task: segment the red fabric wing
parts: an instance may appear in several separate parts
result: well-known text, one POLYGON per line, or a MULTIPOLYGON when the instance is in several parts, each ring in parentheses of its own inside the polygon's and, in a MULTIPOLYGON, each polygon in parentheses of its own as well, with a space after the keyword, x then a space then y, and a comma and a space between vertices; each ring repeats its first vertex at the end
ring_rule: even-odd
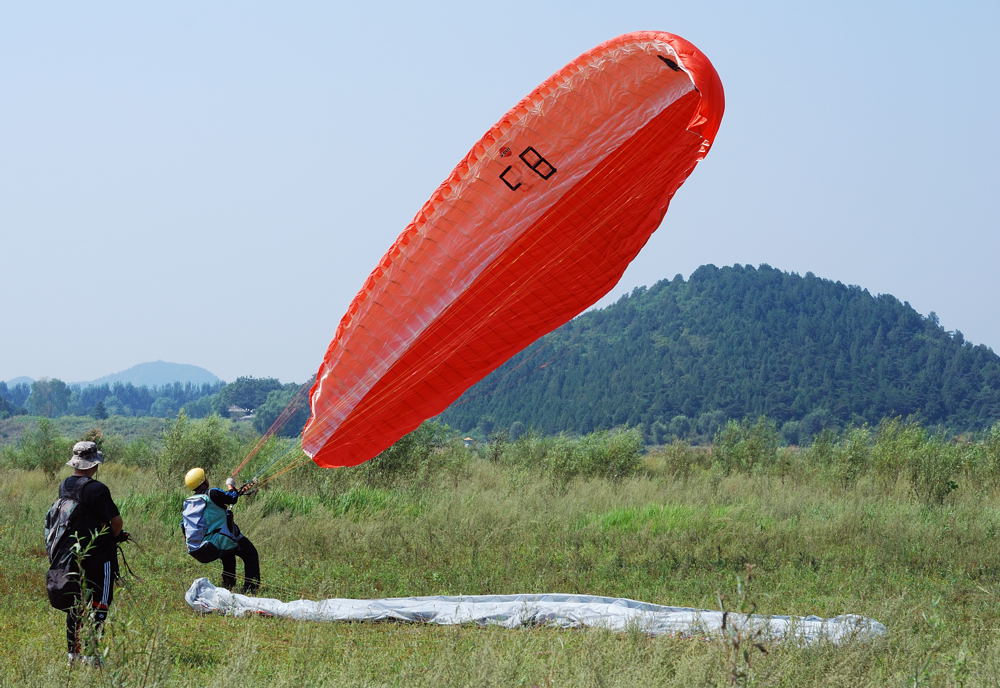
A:
POLYGON ((319 466, 350 466, 368 460, 450 404, 477 381, 539 337, 574 317, 608 292, 662 220, 673 194, 707 152, 719 126, 724 106, 721 82, 708 59, 686 40, 663 32, 639 32, 617 37, 580 56, 534 90, 483 136, 392 245, 350 305, 327 351, 311 393, 312 417, 303 432, 303 448, 319 466))

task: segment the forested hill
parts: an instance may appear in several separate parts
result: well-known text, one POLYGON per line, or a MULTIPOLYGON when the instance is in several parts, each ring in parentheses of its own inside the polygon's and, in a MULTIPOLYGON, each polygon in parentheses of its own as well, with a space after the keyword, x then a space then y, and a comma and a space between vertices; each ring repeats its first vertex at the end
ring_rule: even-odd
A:
POLYGON ((642 427, 648 441, 708 437, 726 420, 764 415, 774 420, 790 443, 806 439, 823 428, 878 420, 893 416, 914 416, 925 423, 963 431, 988 425, 1000 418, 1000 358, 990 348, 965 342, 960 332, 945 332, 934 315, 924 317, 889 294, 876 296, 861 288, 806 275, 789 274, 767 266, 709 267, 701 267, 686 281, 680 276, 634 291, 608 308, 587 312, 530 346, 467 392, 440 416, 444 422, 466 431, 530 427, 548 433, 564 431, 584 433, 625 424, 642 427))

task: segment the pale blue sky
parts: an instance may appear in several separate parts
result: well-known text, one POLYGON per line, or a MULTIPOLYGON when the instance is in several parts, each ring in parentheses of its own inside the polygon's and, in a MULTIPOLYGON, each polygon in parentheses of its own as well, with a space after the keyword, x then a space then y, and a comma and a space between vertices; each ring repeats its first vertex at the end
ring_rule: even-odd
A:
POLYGON ((924 314, 935 311, 946 328, 1000 351, 998 180, 1000 105, 998 98, 1000 2, 665 2, 540 2, 536 3, 376 3, 345 9, 332 2, 8 2, 0 5, 0 258, 5 280, 0 381, 22 375, 84 381, 154 359, 201 365, 228 381, 242 374, 303 381, 312 377, 344 309, 383 252, 471 145, 515 102, 562 65, 604 40, 631 30, 663 29, 690 39, 712 59, 726 88, 727 110, 714 149, 678 193, 664 223, 605 303, 630 290, 705 264, 768 264, 893 294, 924 314))

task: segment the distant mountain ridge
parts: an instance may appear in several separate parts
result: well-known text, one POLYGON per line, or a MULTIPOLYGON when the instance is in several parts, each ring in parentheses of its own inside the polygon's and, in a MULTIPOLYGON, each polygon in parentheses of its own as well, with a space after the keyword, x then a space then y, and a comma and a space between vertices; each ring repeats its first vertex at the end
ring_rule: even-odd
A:
POLYGON ((866 290, 814 276, 786 273, 766 265, 722 267, 707 265, 696 270, 687 281, 680 276, 635 291, 604 309, 587 312, 536 342, 471 388, 439 417, 462 431, 528 427, 547 433, 566 431, 583 433, 623 425, 641 427, 649 442, 669 441, 670 437, 709 437, 726 420, 766 415, 777 423, 789 441, 811 437, 822 428, 867 423, 898 415, 957 430, 980 429, 1000 419, 1000 358, 989 347, 968 343, 960 332, 945 332, 933 314, 925 317, 891 295, 873 295, 866 290))
MULTIPOLYGON (((125 370, 107 375, 91 381, 71 382, 67 384, 83 387, 120 383, 148 387, 159 387, 176 383, 197 385, 221 383, 225 382, 206 369, 198 366, 160 361, 137 364, 125 370)), ((9 388, 24 384, 30 385, 36 380, 25 376, 19 376, 3 383, 9 388)))
POLYGON ((198 366, 160 361, 139 363, 123 371, 104 376, 88 382, 74 383, 81 386, 112 385, 116 383, 131 384, 136 386, 159 387, 175 383, 199 385, 204 384, 215 384, 223 381, 208 370, 198 366))

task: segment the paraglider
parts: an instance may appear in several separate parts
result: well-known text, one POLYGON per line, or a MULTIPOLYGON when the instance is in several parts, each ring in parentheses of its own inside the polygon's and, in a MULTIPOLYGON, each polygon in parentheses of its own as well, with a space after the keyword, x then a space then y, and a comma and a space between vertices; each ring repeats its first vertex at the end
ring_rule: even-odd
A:
POLYGON ((568 321, 607 293, 661 222, 672 196, 710 149, 725 107, 721 83, 709 60, 688 41, 666 32, 646 31, 618 36, 581 55, 538 86, 486 132, 406 227, 364 283, 341 320, 309 393, 312 415, 303 432, 302 447, 318 466, 354 466, 371 458, 458 398, 465 390, 537 338, 568 321))

